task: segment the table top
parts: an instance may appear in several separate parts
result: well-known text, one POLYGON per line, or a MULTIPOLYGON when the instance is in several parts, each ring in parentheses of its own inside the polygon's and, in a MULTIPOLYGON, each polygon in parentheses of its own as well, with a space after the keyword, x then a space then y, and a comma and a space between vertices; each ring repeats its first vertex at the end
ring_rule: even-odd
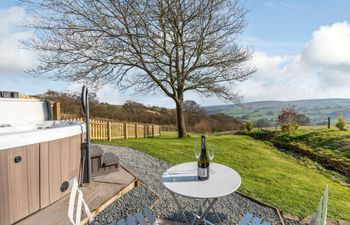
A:
POLYGON ((189 163, 184 163, 173 166, 163 173, 162 178, 162 182, 165 187, 172 192, 186 197, 195 198, 216 198, 223 197, 232 193, 236 191, 240 187, 241 183, 241 178, 239 174, 234 170, 224 165, 219 164, 215 163, 210 163, 210 175, 208 180, 202 181, 198 179, 197 174, 197 162, 187 162, 189 163))

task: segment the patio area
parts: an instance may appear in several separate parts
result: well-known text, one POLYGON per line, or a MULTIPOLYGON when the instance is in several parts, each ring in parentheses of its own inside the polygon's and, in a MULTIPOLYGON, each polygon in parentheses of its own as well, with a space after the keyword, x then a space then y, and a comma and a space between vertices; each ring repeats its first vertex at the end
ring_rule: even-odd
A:
MULTIPOLYGON (((179 222, 183 222, 183 218, 175 204, 170 194, 161 183, 161 177, 164 171, 171 167, 171 165, 161 160, 155 158, 151 156, 127 147, 120 147, 105 145, 99 145, 105 152, 112 152, 118 156, 123 167, 127 168, 133 174, 140 179, 143 184, 139 187, 134 189, 121 198, 116 201, 108 207, 96 217, 96 223, 101 225, 110 223, 141 210, 146 207, 151 207, 158 218, 179 222), (153 199, 156 194, 157 199, 153 199)), ((273 225, 279 225, 284 223, 275 209, 264 204, 261 204, 241 194, 235 192, 223 198, 220 198, 215 205, 215 210, 224 224, 238 224, 240 220, 245 213, 250 212, 264 220, 268 221, 273 225)), ((198 209, 200 201, 189 199, 190 198, 179 197, 180 204, 183 205, 186 215, 189 219, 193 218, 192 213, 195 213, 198 209)), ((210 213, 207 218, 210 222, 219 223, 214 213, 210 213)))

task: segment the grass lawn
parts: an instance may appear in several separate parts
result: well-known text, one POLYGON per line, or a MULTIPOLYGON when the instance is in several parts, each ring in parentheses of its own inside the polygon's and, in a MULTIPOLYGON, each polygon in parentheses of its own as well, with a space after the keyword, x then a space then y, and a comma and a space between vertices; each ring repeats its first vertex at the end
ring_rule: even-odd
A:
MULTIPOLYGON (((302 218, 313 213, 316 209, 320 198, 323 192, 325 185, 329 184, 329 202, 328 213, 329 217, 346 220, 350 221, 350 188, 330 179, 313 169, 306 167, 290 156, 284 154, 264 142, 255 140, 251 137, 238 135, 207 135, 208 143, 212 143, 216 149, 216 155, 214 161, 224 164, 236 170, 242 176, 242 185, 239 191, 276 207, 286 213, 302 218)), ((110 142, 98 142, 100 143, 131 147, 173 164, 177 164, 183 162, 194 161, 193 147, 196 142, 200 142, 199 135, 191 134, 191 138, 177 139, 175 133, 167 132, 163 132, 162 137, 142 139, 117 140, 110 142)))
POLYGON ((341 131, 335 128, 330 129, 322 128, 313 128, 311 127, 298 130, 294 135, 281 134, 276 137, 277 140, 282 141, 286 143, 294 144, 299 146, 310 151, 317 152, 318 154, 327 156, 333 158, 338 159, 345 162, 350 163, 350 131, 341 131))

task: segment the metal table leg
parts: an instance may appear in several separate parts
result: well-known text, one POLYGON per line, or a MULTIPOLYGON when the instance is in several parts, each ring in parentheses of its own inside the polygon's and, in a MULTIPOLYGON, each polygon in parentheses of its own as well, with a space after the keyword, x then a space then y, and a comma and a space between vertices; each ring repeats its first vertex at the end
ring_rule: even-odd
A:
POLYGON ((216 202, 218 200, 217 198, 210 200, 212 199, 205 199, 203 203, 201 204, 199 212, 200 215, 198 215, 194 214, 194 218, 192 222, 190 223, 188 220, 183 208, 180 204, 175 195, 173 192, 169 191, 173 199, 179 210, 184 218, 187 225, 195 225, 199 224, 204 221, 206 223, 211 224, 209 225, 214 225, 214 224, 204 218, 209 214, 209 212, 212 210, 218 218, 221 224, 221 221, 214 209, 213 207, 216 202), (208 205, 208 206, 205 205, 209 204, 208 205), (204 212, 203 210, 204 207, 204 212))
MULTIPOLYGON (((222 225, 223 224, 214 207, 213 205, 212 210, 217 218, 220 224, 222 225)), ((203 203, 201 207, 201 209, 202 211, 202 208, 203 204, 205 206, 208 201, 208 199, 206 199, 203 203)), ((208 220, 204 220, 205 224, 207 223, 211 224, 213 223, 206 221, 208 220)), ((203 212, 201 211, 200 210, 200 214, 203 212)))
POLYGON ((207 201, 209 205, 208 206, 204 211, 199 217, 197 222, 194 223, 194 225, 196 225, 203 221, 208 222, 210 221, 205 220, 205 218, 212 209, 214 205, 218 199, 216 197, 215 200, 214 198, 211 202, 210 199, 206 199, 206 201, 207 201))
POLYGON ((176 203, 177 206, 184 218, 187 225, 191 225, 188 220, 182 207, 179 203, 175 195, 175 194, 170 191, 169 191, 173 198, 175 203, 176 203))
POLYGON ((220 218, 216 212, 214 208, 214 206, 212 209, 214 213, 218 219, 220 224, 222 224, 222 222, 220 218))

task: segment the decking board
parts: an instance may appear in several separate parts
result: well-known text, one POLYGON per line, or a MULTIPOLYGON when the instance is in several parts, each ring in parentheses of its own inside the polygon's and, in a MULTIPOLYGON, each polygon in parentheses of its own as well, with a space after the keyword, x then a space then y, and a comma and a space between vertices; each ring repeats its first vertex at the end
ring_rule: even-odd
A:
MULTIPOLYGON (((109 174, 96 177, 89 185, 81 188, 84 195, 84 198, 91 211, 94 216, 96 215, 114 201, 125 194, 135 186, 138 184, 137 179, 131 174, 122 168, 121 167, 120 171, 109 174)), ((17 225, 36 225, 40 224, 51 225, 66 225, 70 224, 67 214, 68 211, 69 195, 67 195, 53 204, 45 208, 17 223, 17 225)), ((84 218, 82 220, 82 224, 86 223, 88 219, 84 218)))

